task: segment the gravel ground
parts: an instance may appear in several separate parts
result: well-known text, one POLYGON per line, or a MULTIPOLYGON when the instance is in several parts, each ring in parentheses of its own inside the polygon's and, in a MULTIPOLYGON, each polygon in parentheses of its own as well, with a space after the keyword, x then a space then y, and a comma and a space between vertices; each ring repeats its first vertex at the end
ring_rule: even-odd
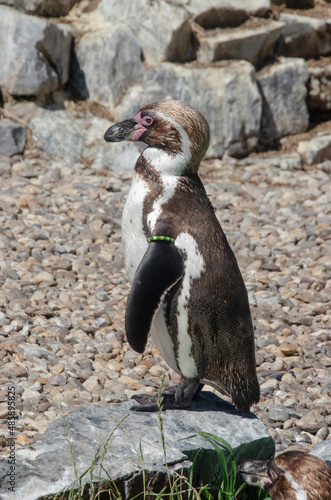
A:
MULTIPOLYGON (((1 446, 6 447, 7 387, 16 386, 16 444, 22 446, 32 444, 62 412, 72 411, 91 402, 100 404, 120 402, 130 398, 134 392, 155 393, 165 371, 168 385, 177 381, 177 375, 169 370, 154 346, 149 344, 143 356, 135 353, 124 340, 124 309, 129 288, 122 260, 120 219, 130 182, 130 173, 114 170, 93 170, 86 162, 69 165, 51 160, 31 144, 22 158, 0 157, 0 284, 0 376, 1 446)), ((331 421, 331 384, 330 380, 331 354, 330 330, 331 256, 331 197, 330 162, 304 169, 296 153, 274 154, 257 155, 241 160, 228 159, 203 162, 200 172, 208 193, 239 262, 249 294, 256 332, 258 374, 261 385, 261 402, 252 409, 267 426, 279 451, 289 448, 307 449, 327 438, 331 421)))

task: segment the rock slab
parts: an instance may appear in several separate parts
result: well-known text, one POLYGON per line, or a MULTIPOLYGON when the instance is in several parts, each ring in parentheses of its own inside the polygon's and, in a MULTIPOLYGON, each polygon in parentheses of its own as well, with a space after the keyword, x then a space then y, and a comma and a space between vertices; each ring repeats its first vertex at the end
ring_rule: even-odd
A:
POLYGON ((11 156, 22 153, 25 145, 27 132, 24 126, 11 120, 7 119, 0 120, 0 153, 6 155, 11 156))
POLYGON ((297 58, 280 58, 280 63, 273 65, 269 68, 264 69, 257 75, 257 79, 263 102, 260 135, 260 141, 265 144, 273 141, 287 135, 305 132, 307 130, 309 122, 309 116, 306 102, 307 90, 306 84, 309 78, 309 74, 307 66, 304 60, 297 58))
MULTIPOLYGON (((75 457, 78 476, 90 467, 98 448, 100 455, 107 449, 102 463, 104 468, 100 469, 100 458, 96 463, 93 473, 94 480, 99 482, 107 479, 107 473, 112 477, 124 498, 132 498, 143 490, 142 468, 145 469, 148 478, 154 481, 153 490, 161 490, 166 483, 167 473, 163 448, 161 443, 160 422, 157 413, 143 413, 129 411, 134 402, 130 401, 121 404, 105 405, 89 405, 55 421, 38 442, 17 452, 16 475, 16 499, 21 497, 27 500, 35 500, 41 496, 57 492, 75 484, 75 476, 69 446, 70 441, 75 457)), ((259 459, 268 459, 274 454, 274 444, 264 425, 252 414, 244 416, 239 415, 230 404, 225 402, 213 394, 203 391, 187 410, 166 411, 162 414, 167 462, 171 473, 183 471, 188 474, 195 456, 199 453, 195 466, 195 480, 197 484, 213 481, 211 462, 217 471, 218 460, 212 446, 201 437, 196 435, 197 431, 209 432, 225 439, 232 447, 236 460, 252 457, 259 459)), ((0 480, 4 487, 9 464, 4 460, 0 465, 0 480)), ((11 500, 10 493, 2 486, 2 500, 11 500)), ((89 472, 82 480, 82 484, 89 481, 90 476, 89 472)))
POLYGON ((0 5, 0 65, 2 69, 0 76, 0 84, 13 96, 37 96, 49 94, 67 81, 69 68, 70 50, 72 36, 70 31, 65 26, 57 25, 41 18, 24 14, 6 6, 0 5))

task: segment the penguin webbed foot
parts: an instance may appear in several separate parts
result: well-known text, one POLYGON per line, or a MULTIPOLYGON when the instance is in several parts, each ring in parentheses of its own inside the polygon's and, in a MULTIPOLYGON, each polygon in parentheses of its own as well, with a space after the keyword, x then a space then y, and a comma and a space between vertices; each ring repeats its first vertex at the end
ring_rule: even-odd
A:
POLYGON ((202 389, 203 385, 198 382, 192 381, 186 381, 176 386, 170 387, 163 391, 161 398, 159 394, 152 396, 141 394, 134 395, 130 398, 140 403, 140 406, 135 406, 130 409, 134 411, 151 412, 158 412, 161 405, 163 411, 170 409, 180 409, 187 408, 196 394, 202 389))

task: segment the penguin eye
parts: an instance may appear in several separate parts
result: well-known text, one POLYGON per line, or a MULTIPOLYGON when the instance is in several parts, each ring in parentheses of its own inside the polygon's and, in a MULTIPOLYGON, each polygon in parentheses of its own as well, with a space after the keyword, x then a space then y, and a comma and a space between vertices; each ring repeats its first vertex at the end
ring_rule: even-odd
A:
POLYGON ((153 118, 149 116, 146 116, 142 118, 142 124, 145 125, 150 126, 153 122, 153 118))

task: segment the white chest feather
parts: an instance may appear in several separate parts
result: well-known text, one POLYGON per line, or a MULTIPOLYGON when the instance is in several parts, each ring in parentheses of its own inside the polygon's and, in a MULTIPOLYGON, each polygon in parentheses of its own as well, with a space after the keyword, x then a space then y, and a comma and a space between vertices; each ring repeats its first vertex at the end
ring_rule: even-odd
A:
MULTIPOLYGON (((170 200, 174 194, 177 183, 178 182, 176 176, 169 175, 161 177, 162 187, 162 193, 159 197, 155 199, 151 212, 147 215, 147 223, 150 229, 151 233, 155 233, 154 232, 155 225, 162 211, 162 207, 166 204, 166 202, 170 200)), ((169 234, 162 236, 173 236, 169 234)))
POLYGON ((296 496, 297 500, 307 500, 307 495, 306 493, 297 483, 290 472, 288 471, 285 472, 285 477, 290 484, 292 488, 296 491, 296 496))
POLYGON ((191 354, 192 344, 191 338, 188 333, 189 327, 189 323, 188 310, 190 298, 191 287, 194 279, 199 278, 205 269, 205 263, 197 244, 193 237, 187 233, 183 233, 177 238, 175 243, 177 247, 185 252, 187 256, 185 263, 185 268, 181 293, 178 299, 178 360, 179 365, 184 376, 188 378, 194 378, 197 374, 197 368, 191 354))
POLYGON ((149 190, 148 185, 140 176, 135 173, 132 182, 126 203, 123 211, 122 220, 122 238, 125 264, 129 280, 132 283, 136 270, 147 249, 148 243, 143 228, 143 206, 145 197, 148 196, 149 190))

